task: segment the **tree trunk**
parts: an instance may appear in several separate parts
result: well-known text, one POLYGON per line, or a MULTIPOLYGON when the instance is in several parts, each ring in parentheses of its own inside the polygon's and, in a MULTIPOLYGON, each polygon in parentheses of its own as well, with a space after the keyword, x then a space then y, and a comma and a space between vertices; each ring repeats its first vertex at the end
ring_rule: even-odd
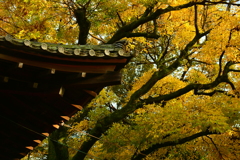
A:
POLYGON ((86 17, 86 9, 84 8, 79 8, 74 11, 75 17, 76 17, 80 32, 79 31, 78 44, 83 45, 85 45, 87 43, 87 39, 89 32, 91 24, 91 23, 86 17))

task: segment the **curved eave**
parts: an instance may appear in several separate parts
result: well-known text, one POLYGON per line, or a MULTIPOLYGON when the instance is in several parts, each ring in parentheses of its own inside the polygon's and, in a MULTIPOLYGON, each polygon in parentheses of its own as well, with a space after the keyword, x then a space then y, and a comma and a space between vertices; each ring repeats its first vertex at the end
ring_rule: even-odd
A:
POLYGON ((1 143, 0 148, 2 152, 0 154, 0 159, 10 160, 19 159, 23 157, 45 137, 46 133, 50 133, 60 124, 79 110, 83 109, 85 105, 99 93, 102 88, 106 86, 120 84, 121 80, 121 75, 119 71, 132 57, 126 52, 124 44, 121 41, 114 44, 96 45, 67 45, 37 42, 26 40, 14 39, 11 35, 4 36, 0 36, 0 94, 1 98, 0 105, 0 124, 3 128, 0 131, 1 143))
POLYGON ((123 67, 129 60, 131 56, 125 51, 125 46, 120 43, 100 45, 65 45, 49 43, 45 43, 37 42, 26 40, 15 39, 9 35, 4 37, 0 35, 0 59, 2 59, 10 61, 43 68, 59 70, 59 71, 76 72, 101 73, 105 73, 108 71, 115 71, 123 67))

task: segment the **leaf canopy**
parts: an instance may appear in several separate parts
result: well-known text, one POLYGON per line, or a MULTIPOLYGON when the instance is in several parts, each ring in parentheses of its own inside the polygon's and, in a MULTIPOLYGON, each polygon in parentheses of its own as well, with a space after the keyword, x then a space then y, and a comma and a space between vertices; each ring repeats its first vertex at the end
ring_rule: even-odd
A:
MULTIPOLYGON (((123 76, 122 85, 105 88, 102 92, 69 122, 71 129, 67 128, 66 134, 58 139, 70 147, 68 151, 72 160, 97 158, 102 159, 177 159, 217 159, 237 159, 240 149, 239 145, 240 87, 240 18, 239 1, 235 0, 226 1, 222 0, 119 0, 108 1, 104 0, 58 0, 54 1, 46 0, 6 0, 0 2, 0 35, 10 34, 21 39, 28 39, 47 42, 74 44, 86 36, 86 41, 80 42, 89 44, 111 43, 124 39, 128 41, 127 49, 133 56, 131 62, 122 70, 123 76), (78 152, 71 148, 75 148, 83 152, 78 152)), ((31 157, 37 157, 46 154, 46 150, 38 149, 31 157)), ((41 149, 46 147, 47 143, 43 142, 41 149)))

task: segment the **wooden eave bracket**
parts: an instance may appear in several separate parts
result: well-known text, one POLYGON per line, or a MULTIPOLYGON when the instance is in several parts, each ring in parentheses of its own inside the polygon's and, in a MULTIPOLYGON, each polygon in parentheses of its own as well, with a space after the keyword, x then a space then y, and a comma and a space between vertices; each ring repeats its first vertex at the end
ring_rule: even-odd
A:
POLYGON ((66 116, 61 116, 62 119, 63 117, 63 119, 68 121, 69 119, 70 121, 70 117, 66 116))
POLYGON ((121 84, 121 73, 117 71, 115 72, 108 72, 100 76, 84 80, 80 81, 80 82, 68 84, 64 85, 65 88, 79 88, 91 86, 93 87, 94 86, 105 86, 121 84))
POLYGON ((47 137, 49 136, 49 133, 43 133, 41 134, 47 137))
POLYGON ((71 105, 80 110, 84 109, 83 108, 81 105, 74 104, 71 105))
POLYGON ((32 146, 26 146, 27 149, 32 150, 35 148, 32 146))
POLYGON ((33 140, 34 142, 40 144, 41 142, 41 140, 33 140))
POLYGON ((82 90, 85 92, 94 97, 98 96, 97 95, 97 93, 93 91, 89 90, 82 90))

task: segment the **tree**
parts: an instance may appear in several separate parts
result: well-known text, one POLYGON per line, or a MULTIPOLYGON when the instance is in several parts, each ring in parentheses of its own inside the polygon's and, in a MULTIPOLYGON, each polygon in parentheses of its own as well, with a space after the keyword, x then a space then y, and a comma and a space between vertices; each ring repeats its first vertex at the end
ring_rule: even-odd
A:
MULTIPOLYGON (((239 143, 239 110, 240 73, 239 6, 239 0, 182 0, 178 1, 170 0, 120 0, 116 1, 96 0, 59 0, 55 1, 25 0, 7 0, 1 3, 1 34, 9 33, 18 38, 25 38, 56 43, 81 44, 87 44, 112 43, 124 39, 128 42, 128 49, 134 56, 132 60, 123 71, 123 85, 105 88, 102 93, 80 112, 52 138, 72 148, 60 147, 53 143, 48 143, 55 148, 56 153, 67 155, 73 160, 97 158, 103 159, 213 159, 217 156, 221 159, 236 159, 240 149, 236 144, 239 143)), ((48 155, 56 156, 50 148, 48 155)))

